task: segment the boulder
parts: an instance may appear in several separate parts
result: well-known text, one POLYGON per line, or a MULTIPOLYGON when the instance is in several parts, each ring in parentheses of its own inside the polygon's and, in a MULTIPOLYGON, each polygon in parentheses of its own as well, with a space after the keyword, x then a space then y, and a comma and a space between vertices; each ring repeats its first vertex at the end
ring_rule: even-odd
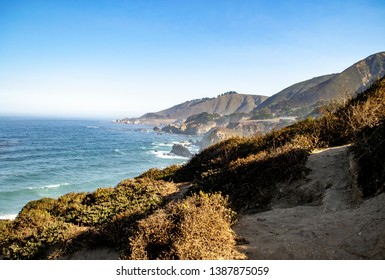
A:
POLYGON ((171 125, 168 125, 162 128, 162 132, 174 134, 184 134, 181 130, 180 128, 173 124, 169 124, 171 125))
POLYGON ((171 153, 178 156, 190 158, 192 155, 192 153, 184 146, 180 144, 174 144, 170 153, 171 153))

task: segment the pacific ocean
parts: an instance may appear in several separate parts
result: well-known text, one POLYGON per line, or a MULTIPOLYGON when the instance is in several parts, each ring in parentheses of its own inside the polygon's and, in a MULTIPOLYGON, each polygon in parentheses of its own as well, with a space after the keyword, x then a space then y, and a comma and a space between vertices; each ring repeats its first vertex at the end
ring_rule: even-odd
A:
POLYGON ((30 201, 46 197, 51 197, 55 198, 70 192, 89 192, 101 187, 114 186, 122 180, 137 176, 152 167, 163 168, 170 165, 186 162, 187 158, 175 156, 169 154, 173 144, 178 143, 184 143, 193 152, 197 152, 198 147, 189 144, 198 139, 187 136, 155 133, 151 126, 128 124, 117 124, 110 121, 94 120, 73 120, 34 118, 0 117, 0 219, 9 218, 14 218, 24 205, 30 201))

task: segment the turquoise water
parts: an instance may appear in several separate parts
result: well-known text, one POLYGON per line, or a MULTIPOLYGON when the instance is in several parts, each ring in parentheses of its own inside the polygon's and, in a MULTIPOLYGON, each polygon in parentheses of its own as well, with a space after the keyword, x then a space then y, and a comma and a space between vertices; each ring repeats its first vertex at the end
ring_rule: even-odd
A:
MULTIPOLYGON (((92 191, 100 187, 114 186, 121 180, 134 177, 138 175, 152 167, 162 168, 172 164, 186 162, 186 158, 168 155, 173 144, 195 139, 186 136, 165 134, 159 134, 153 131, 151 126, 116 124, 109 121, 83 120, 56 120, 0 117, 0 218, 13 218, 28 201, 34 200, 44 197, 57 197, 69 192, 85 192, 92 191)), ((191 151, 196 152, 198 147, 190 146, 191 151)))

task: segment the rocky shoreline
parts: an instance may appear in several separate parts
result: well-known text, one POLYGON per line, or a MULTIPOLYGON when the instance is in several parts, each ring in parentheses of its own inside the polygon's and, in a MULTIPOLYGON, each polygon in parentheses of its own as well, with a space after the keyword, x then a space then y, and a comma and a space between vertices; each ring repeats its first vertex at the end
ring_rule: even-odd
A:
POLYGON ((160 118, 143 118, 131 119, 115 120, 114 123, 133 124, 137 124, 154 125, 153 130, 158 133, 165 133, 183 135, 199 136, 203 138, 195 143, 202 150, 210 146, 233 137, 247 137, 259 134, 263 134, 269 132, 274 129, 278 129, 291 124, 297 120, 297 117, 280 117, 265 119, 258 119, 254 120, 250 119, 250 116, 244 115, 235 117, 233 116, 226 116, 214 115, 206 113, 203 113, 191 116, 185 120, 168 119, 160 118))

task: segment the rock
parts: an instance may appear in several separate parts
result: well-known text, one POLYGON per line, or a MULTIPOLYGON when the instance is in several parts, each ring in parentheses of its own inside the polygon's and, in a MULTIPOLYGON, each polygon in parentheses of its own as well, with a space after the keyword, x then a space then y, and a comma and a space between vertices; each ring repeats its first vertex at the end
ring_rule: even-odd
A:
POLYGON ((180 144, 174 144, 170 153, 171 153, 178 156, 190 158, 192 155, 192 153, 184 146, 180 144))
POLYGON ((232 137, 241 136, 243 136, 243 132, 239 130, 237 130, 221 127, 217 127, 212 129, 204 135, 202 141, 201 139, 200 146, 201 150, 202 150, 208 147, 224 140, 226 140, 232 137))
POLYGON ((180 128, 173 124, 169 124, 171 125, 168 125, 162 128, 162 132, 176 134, 183 134, 180 128))
POLYGON ((157 132, 161 132, 162 131, 159 127, 155 127, 154 126, 153 131, 157 132))

